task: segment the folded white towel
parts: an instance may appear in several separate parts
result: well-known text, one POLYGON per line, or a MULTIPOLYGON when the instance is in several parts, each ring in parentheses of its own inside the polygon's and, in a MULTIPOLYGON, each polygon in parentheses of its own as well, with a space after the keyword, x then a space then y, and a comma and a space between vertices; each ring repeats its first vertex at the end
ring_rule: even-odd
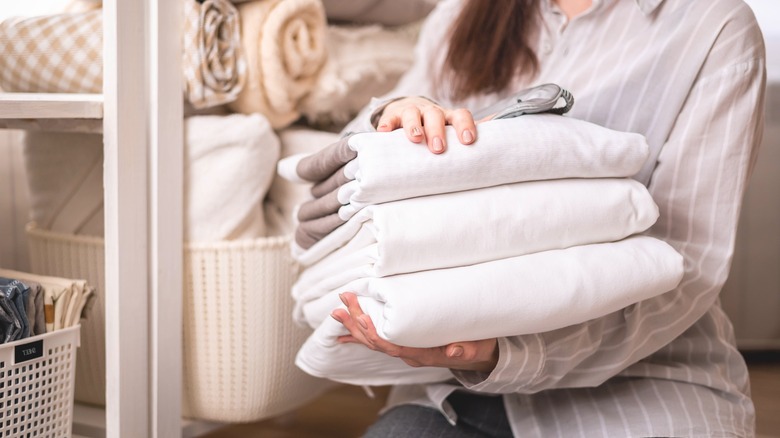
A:
POLYGON ((433 347, 457 341, 475 340, 501 336, 544 332, 595 318, 673 289, 683 276, 683 259, 671 246, 655 238, 644 236, 635 236, 616 242, 586 245, 525 255, 468 266, 419 272, 378 278, 361 278, 303 305, 303 314, 310 327, 318 327, 340 303, 336 294, 346 291, 357 293, 362 306, 371 317, 380 336, 394 343, 415 347, 433 347))
POLYGON ((354 280, 375 277, 468 265, 554 249, 561 249, 579 245, 616 241, 645 230, 657 220, 658 210, 646 188, 634 180, 624 179, 572 179, 521 183, 385 203, 367 207, 298 258, 305 265, 310 265, 300 275, 291 292, 297 303, 295 316, 300 319, 302 305, 354 280))
MULTIPOLYGON (((638 134, 614 131, 588 122, 549 114, 539 114, 486 122, 479 125, 477 141, 471 146, 461 146, 452 127, 446 127, 448 150, 442 155, 431 154, 425 147, 407 140, 402 130, 385 133, 360 133, 349 138, 348 145, 358 155, 342 169, 349 181, 338 189, 338 200, 343 204, 338 213, 342 220, 347 220, 358 211, 368 205, 434 194, 453 192, 516 182, 568 178, 625 177, 637 174, 648 155, 648 146, 644 137, 638 134)), ((281 160, 278 167, 279 174, 292 181, 302 181, 296 170, 303 156, 298 155, 281 160)))

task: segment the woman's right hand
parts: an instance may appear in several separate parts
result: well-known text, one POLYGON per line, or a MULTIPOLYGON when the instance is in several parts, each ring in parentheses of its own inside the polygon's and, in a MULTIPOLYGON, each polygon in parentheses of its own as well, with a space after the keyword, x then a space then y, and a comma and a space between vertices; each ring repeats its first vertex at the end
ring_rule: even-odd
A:
POLYGON ((415 143, 425 143, 431 152, 437 154, 443 153, 447 148, 444 125, 450 125, 454 127, 460 141, 464 145, 472 145, 476 139, 476 126, 471 112, 464 108, 451 110, 445 109, 432 101, 421 97, 406 97, 392 102, 387 105, 378 121, 377 132, 388 132, 399 128, 403 128, 408 139, 415 143))

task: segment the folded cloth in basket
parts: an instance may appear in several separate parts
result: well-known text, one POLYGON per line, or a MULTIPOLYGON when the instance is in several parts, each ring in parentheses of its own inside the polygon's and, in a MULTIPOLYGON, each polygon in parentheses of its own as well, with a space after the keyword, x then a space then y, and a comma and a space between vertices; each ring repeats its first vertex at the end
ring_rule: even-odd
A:
MULTIPOLYGON (((626 177, 637 173, 648 156, 648 145, 642 135, 613 131, 591 123, 550 114, 540 114, 486 122, 478 127, 478 139, 473 146, 461 146, 451 126, 446 129, 449 148, 443 155, 434 155, 419 145, 407 140, 402 130, 386 133, 364 133, 356 134, 313 155, 289 157, 279 162, 279 174, 292 181, 311 182, 329 181, 341 171, 348 182, 335 188, 339 207, 337 211, 309 209, 306 220, 321 221, 337 213, 332 222, 344 222, 361 209, 368 205, 432 194, 452 192, 516 182, 565 178, 626 177)), ((305 249, 312 242, 295 241, 305 249)), ((326 207, 333 208, 332 201, 326 207)))
POLYGON ((361 277, 380 277, 397 274, 467 265, 553 249, 560 249, 583 244, 615 241, 646 230, 657 220, 658 209, 644 185, 628 178, 607 179, 569 179, 518 183, 487 188, 415 198, 368 206, 356 214, 345 224, 307 250, 294 255, 305 268, 293 288, 293 297, 300 300, 321 294, 361 277))
POLYGON ((0 277, 18 280, 24 283, 39 283, 43 289, 46 332, 77 325, 94 297, 94 289, 84 280, 76 280, 32 274, 9 270, 0 270, 0 277))
MULTIPOLYGON (((332 378, 348 383, 381 385, 419 382, 420 376, 402 362, 397 362, 397 372, 373 376, 362 371, 372 365, 345 364, 345 360, 375 361, 377 355, 366 355, 350 358, 345 346, 337 342, 337 336, 347 334, 347 330, 329 322, 331 310, 343 306, 337 294, 344 291, 355 292, 363 309, 371 318, 380 336, 394 343, 415 347, 432 347, 460 341, 545 332, 596 318, 673 289, 681 280, 683 273, 683 259, 671 246, 653 237, 635 236, 622 241, 580 246, 531 254, 469 266, 357 280, 305 305, 304 312, 308 325, 318 328, 299 351, 296 360, 298 366, 316 376, 332 378)), ((383 358, 381 368, 389 363, 383 358)))
MULTIPOLYGON (((86 12, 60 14, 28 18, 13 18, 0 22, 0 87, 6 91, 25 92, 101 93, 103 74, 103 14, 99 9, 86 12)), ((229 0, 179 0, 182 4, 182 13, 184 17, 182 67, 185 98, 196 108, 204 108, 226 103, 235 99, 242 88, 246 77, 246 60, 240 44, 239 12, 229 0)))
POLYGON ((242 113, 261 113, 267 117, 275 129, 285 127, 300 117, 297 105, 314 86, 318 75, 326 59, 325 42, 326 19, 321 0, 257 0, 242 3, 237 6, 241 17, 242 43, 247 58, 248 74, 247 83, 235 101, 229 104, 232 110, 242 113))

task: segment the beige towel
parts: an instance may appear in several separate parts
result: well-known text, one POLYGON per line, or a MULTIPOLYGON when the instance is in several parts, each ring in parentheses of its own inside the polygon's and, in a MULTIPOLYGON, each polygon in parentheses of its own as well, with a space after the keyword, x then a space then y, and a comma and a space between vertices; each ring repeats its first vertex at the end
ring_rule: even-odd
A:
POLYGON ((230 104, 230 108, 241 113, 261 113, 267 117, 275 129, 283 128, 299 118, 298 104, 313 88, 326 57, 325 42, 326 19, 320 0, 257 0, 238 5, 241 18, 242 44, 247 57, 248 81, 237 100, 230 104))

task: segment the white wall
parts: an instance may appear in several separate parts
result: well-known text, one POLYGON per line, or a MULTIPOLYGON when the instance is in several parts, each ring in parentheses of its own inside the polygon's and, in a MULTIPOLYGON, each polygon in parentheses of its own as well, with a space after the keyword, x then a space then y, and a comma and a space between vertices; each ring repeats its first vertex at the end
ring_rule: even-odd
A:
POLYGON ((27 270, 29 266, 26 238, 24 232, 24 227, 28 220, 29 204, 21 141, 21 131, 0 130, 0 267, 21 270, 27 270))

